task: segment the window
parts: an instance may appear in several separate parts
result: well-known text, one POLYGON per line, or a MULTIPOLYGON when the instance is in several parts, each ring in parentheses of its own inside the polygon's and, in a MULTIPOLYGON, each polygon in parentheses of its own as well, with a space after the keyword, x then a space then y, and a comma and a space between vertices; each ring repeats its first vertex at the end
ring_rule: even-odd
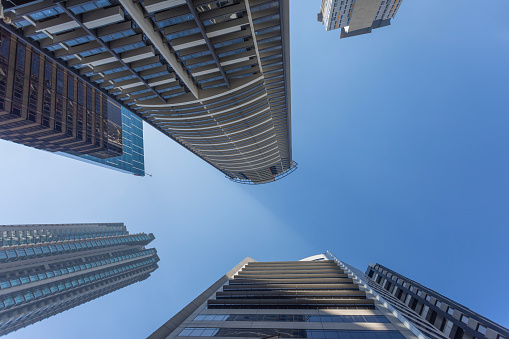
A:
POLYGON ((428 294, 425 299, 428 301, 432 300, 431 299, 431 298, 428 294))
POLYGON ((461 321, 466 324, 468 324, 469 318, 467 316, 463 315, 461 317, 461 321))
POLYGON ((222 337, 261 337, 276 336, 284 338, 338 338, 342 336, 350 336, 354 338, 362 338, 369 339, 373 338, 396 339, 404 339, 403 335, 396 331, 358 331, 336 330, 314 330, 292 329, 273 329, 263 328, 251 329, 229 328, 185 328, 178 336, 202 336, 209 337, 213 336, 222 337))
POLYGON ((443 303, 437 300, 435 303, 435 304, 439 309, 441 306, 442 304, 443 303))
POLYGON ((388 319, 384 316, 368 315, 307 315, 283 314, 279 315, 247 314, 226 314, 214 315, 200 314, 193 320, 198 321, 244 321, 255 322, 259 321, 270 322, 330 322, 343 323, 358 322, 389 323, 388 319))
POLYGON ((450 307, 448 307, 447 312, 448 314, 453 315, 454 311, 455 310, 450 307))
POLYGON ((477 331, 482 334, 484 335, 486 334, 487 328, 486 327, 479 323, 477 327, 477 331))

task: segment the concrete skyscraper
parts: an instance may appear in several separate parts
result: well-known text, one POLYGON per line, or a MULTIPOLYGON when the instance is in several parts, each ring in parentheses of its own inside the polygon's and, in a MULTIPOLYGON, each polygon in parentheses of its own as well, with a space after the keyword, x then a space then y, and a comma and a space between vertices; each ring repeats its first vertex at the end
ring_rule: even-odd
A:
POLYGON ((407 314, 407 318, 424 331, 430 332, 434 337, 456 339, 504 339, 509 338, 509 330, 498 324, 480 315, 466 307, 384 266, 377 264, 368 266, 365 277, 366 281, 379 292, 396 308, 407 314))
POLYGON ((153 234, 129 234, 123 223, 107 223, 103 224, 59 224, 0 226, 0 335, 6 334, 137 282, 147 279, 153 271, 157 269, 159 259, 155 249, 144 248, 154 239, 153 234))
POLYGON ((370 33, 373 29, 390 25, 392 20, 395 16, 403 0, 321 0, 321 8, 317 18, 325 27, 326 31, 341 29, 341 38, 343 38, 370 33))
POLYGON ((226 175, 230 179, 237 182, 253 184, 270 182, 286 176, 296 168, 292 157, 289 17, 289 0, 227 0, 217 1, 183 0, 161 1, 106 0, 96 1, 11 0, 4 5, 4 12, 9 25, 1 23, 4 31, 13 35, 48 60, 52 60, 64 78, 63 86, 55 85, 66 99, 70 92, 64 81, 73 77, 78 85, 83 82, 93 97, 111 100, 125 107, 226 175))
POLYGON ((425 335, 389 304, 342 262, 328 252, 326 254, 314 256, 298 261, 274 262, 258 262, 248 257, 241 262, 151 335, 150 339, 185 337, 219 337, 223 338, 246 337, 266 338, 271 337, 294 338, 375 339, 427 339, 425 335))

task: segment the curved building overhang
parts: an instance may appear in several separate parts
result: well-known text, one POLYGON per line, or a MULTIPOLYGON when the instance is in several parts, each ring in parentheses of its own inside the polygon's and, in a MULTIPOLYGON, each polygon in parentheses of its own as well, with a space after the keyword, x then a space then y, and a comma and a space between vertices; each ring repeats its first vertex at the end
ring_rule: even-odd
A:
POLYGON ((206 2, 198 0, 162 1, 105 0, 82 6, 83 1, 65 0, 23 1, 23 5, 6 9, 17 33, 43 53, 58 61, 68 72, 79 73, 82 78, 141 117, 148 123, 235 181, 255 184, 269 182, 293 171, 291 127, 291 102, 289 26, 289 0, 233 0, 206 2))

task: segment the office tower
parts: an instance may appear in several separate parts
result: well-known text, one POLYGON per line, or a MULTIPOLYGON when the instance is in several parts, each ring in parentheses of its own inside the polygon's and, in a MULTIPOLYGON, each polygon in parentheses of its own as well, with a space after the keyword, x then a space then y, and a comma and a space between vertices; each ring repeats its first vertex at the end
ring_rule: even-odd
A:
POLYGON ((129 234, 123 223, 99 223, 97 224, 63 224, 0 226, 0 335, 6 334, 44 319, 137 282, 147 279, 153 271, 157 269, 159 259, 155 249, 144 248, 154 239, 153 234, 129 234))
POLYGON ((55 63, 41 55, 6 31, 1 30, 0 63, 2 70, 0 85, 0 138, 54 152, 60 151, 87 154, 100 158, 122 155, 122 139, 119 108, 98 91, 89 87, 75 75, 65 73, 63 69, 55 63))
POLYGON ((66 73, 62 67, 4 29, 0 28, 1 37, 0 54, 0 138, 18 143, 68 156, 83 157, 89 161, 139 175, 144 175, 143 156, 143 145, 141 140, 141 147, 132 148, 133 140, 140 145, 139 138, 143 137, 142 123, 139 119, 113 101, 96 89, 88 85, 76 75, 66 73))
POLYGON ((390 25, 392 20, 395 16, 403 0, 322 0, 321 5, 321 9, 317 18, 325 27, 326 31, 341 29, 341 33, 340 38, 344 38, 354 36, 371 33, 372 29, 378 28, 390 25))
POLYGON ((385 295, 387 300, 395 307, 408 314, 408 318, 416 326, 423 328, 438 337, 457 339, 502 339, 509 338, 509 330, 478 314, 464 306, 410 279, 379 264, 370 264, 366 271, 366 280, 370 281, 370 285, 385 295))
POLYGON ((5 5, 4 12, 11 24, 2 26, 59 65, 65 74, 78 75, 89 86, 121 104, 236 182, 254 184, 275 181, 291 173, 296 167, 292 159, 291 136, 291 111, 289 19, 289 0, 235 0, 213 1, 189 0, 160 1, 106 0, 91 2, 83 0, 61 1, 46 0, 40 1, 12 0, 5 5))
POLYGON ((367 339, 399 339, 426 338, 418 329, 412 326, 401 314, 396 311, 343 263, 328 252, 298 261, 272 262, 258 262, 248 257, 241 262, 151 335, 150 339, 185 337, 213 337, 304 338, 367 339))

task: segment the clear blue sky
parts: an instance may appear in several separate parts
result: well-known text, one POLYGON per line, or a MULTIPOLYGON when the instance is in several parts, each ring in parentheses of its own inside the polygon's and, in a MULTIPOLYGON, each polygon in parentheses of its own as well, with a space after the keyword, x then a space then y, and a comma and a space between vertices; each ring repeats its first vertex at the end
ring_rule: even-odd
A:
POLYGON ((339 31, 328 32, 315 20, 321 0, 291 0, 292 95, 293 150, 300 169, 280 182, 253 187, 231 183, 221 173, 145 124, 146 169, 153 177, 139 178, 0 140, 0 224, 98 222, 125 222, 131 232, 154 232, 161 266, 149 279, 16 332, 8 338, 79 338, 145 338, 247 255, 259 260, 297 260, 329 249, 338 257, 364 271, 370 262, 381 263, 457 301, 509 328, 508 258, 509 222, 509 27, 507 23, 509 1, 446 1, 440 0, 404 1, 392 25, 363 36, 339 40, 339 31))

